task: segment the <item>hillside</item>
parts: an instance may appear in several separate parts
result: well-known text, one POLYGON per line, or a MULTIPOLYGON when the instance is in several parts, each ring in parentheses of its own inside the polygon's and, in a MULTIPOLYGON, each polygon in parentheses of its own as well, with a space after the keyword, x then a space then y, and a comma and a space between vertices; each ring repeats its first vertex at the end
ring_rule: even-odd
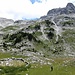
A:
MULTIPOLYGON (((3 18, 0 18, 0 27, 1 25, 0 32, 0 53, 3 54, 3 57, 1 55, 1 59, 3 59, 7 61, 7 60, 3 58, 7 58, 8 58, 12 60, 13 61, 14 61, 13 58, 14 56, 14 59, 18 58, 22 58, 18 60, 22 60, 20 62, 24 64, 22 65, 26 65, 22 62, 24 59, 25 64, 26 62, 30 64, 38 63, 43 65, 48 64, 50 65, 50 63, 53 64, 53 63, 56 64, 54 62, 56 57, 61 58, 59 57, 64 58, 71 57, 75 57, 75 7, 72 3, 68 3, 66 7, 64 8, 60 8, 49 10, 46 16, 42 16, 40 19, 36 20, 19 20, 15 21, 3 18), (54 58, 51 60, 49 59, 54 58)), ((66 61, 66 59, 63 60, 66 61)), ((57 63, 59 62, 57 61, 56 61, 57 63)), ((24 66, 23 68, 25 69, 24 66)), ((31 67, 26 67, 29 68, 31 67)), ((58 58, 57 60, 59 60, 58 58)), ((1 66, 1 62, 0 64, 1 66)), ((2 60, 1 61, 2 63, 2 60)))

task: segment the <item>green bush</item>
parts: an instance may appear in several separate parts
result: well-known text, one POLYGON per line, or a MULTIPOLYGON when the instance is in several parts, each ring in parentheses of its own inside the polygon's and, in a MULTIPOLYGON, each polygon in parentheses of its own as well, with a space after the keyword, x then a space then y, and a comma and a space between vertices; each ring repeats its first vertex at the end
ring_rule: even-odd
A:
POLYGON ((40 25, 35 25, 34 29, 35 27, 35 30, 39 30, 40 29, 40 25))
POLYGON ((32 41, 32 38, 35 42, 36 40, 36 38, 32 35, 34 34, 27 33, 21 32, 23 31, 19 31, 13 34, 8 34, 3 37, 3 41, 4 40, 7 42, 12 42, 13 45, 17 44, 15 43, 19 43, 24 39, 29 39, 27 40, 32 41))
POLYGON ((54 23, 48 20, 45 20, 45 22, 47 25, 48 26, 50 25, 48 24, 53 25, 54 25, 54 23))
POLYGON ((31 66, 29 63, 26 67, 26 65, 16 67, 12 66, 0 66, 1 71, 0 69, 0 75, 4 74, 7 75, 17 75, 15 74, 19 73, 23 71, 27 71, 27 68, 28 70, 31 66))
POLYGON ((71 21, 67 21, 63 23, 62 22, 63 26, 69 25, 73 25, 73 22, 71 21))
POLYGON ((47 35, 49 39, 52 39, 54 37, 54 33, 50 32, 47 34, 47 35))

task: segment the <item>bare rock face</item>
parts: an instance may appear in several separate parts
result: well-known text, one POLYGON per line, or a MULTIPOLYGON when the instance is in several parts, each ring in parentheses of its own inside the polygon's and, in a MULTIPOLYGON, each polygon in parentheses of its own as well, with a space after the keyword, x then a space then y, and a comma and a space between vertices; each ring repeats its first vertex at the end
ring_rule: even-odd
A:
POLYGON ((14 21, 12 19, 0 18, 0 26, 4 27, 9 26, 14 24, 14 21))
POLYGON ((49 16, 49 15, 53 16, 51 15, 55 15, 68 14, 75 13, 75 7, 72 3, 68 3, 66 7, 64 8, 59 8, 53 9, 48 11, 47 15, 49 16))
POLYGON ((66 9, 66 14, 75 13, 75 7, 72 3, 68 3, 65 9, 66 9))
POLYGON ((75 12, 75 7, 72 3, 68 3, 66 7, 66 9, 70 10, 74 10, 75 12))

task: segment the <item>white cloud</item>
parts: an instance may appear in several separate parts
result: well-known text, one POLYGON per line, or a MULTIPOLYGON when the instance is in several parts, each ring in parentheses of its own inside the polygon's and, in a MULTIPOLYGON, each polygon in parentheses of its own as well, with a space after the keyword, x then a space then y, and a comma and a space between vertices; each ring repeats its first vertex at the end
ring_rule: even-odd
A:
POLYGON ((12 19, 16 20, 17 19, 22 19, 22 17, 29 18, 39 18, 39 17, 47 14, 48 10, 53 9, 51 8, 65 7, 66 5, 69 1, 70 0, 40 0, 43 2, 41 3, 36 2, 33 4, 29 1, 31 0, 0 0, 0 17, 3 17, 12 19))

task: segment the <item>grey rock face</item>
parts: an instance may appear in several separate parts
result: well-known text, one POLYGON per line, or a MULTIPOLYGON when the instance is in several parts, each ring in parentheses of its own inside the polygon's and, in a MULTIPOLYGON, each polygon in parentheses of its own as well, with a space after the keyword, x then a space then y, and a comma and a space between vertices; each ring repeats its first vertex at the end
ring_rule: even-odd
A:
POLYGON ((75 10, 75 6, 71 3, 68 3, 66 7, 66 9, 73 10, 75 10))
POLYGON ((17 20, 13 23, 18 24, 27 24, 34 23, 34 21, 32 20, 17 20))
POLYGON ((12 19, 0 18, 0 26, 4 27, 9 26, 14 24, 14 21, 12 19))
POLYGON ((64 8, 59 8, 53 9, 48 11, 47 15, 49 16, 50 15, 55 15, 68 14, 75 13, 75 7, 72 3, 68 3, 66 7, 64 8))

